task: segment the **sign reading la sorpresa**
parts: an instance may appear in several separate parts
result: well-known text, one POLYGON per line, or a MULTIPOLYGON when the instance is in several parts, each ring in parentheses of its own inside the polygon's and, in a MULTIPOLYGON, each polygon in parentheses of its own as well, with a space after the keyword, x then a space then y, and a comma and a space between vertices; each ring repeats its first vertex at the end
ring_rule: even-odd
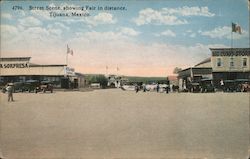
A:
POLYGON ((0 68, 25 68, 29 67, 28 63, 14 63, 10 64, 6 63, 7 64, 0 64, 0 68))

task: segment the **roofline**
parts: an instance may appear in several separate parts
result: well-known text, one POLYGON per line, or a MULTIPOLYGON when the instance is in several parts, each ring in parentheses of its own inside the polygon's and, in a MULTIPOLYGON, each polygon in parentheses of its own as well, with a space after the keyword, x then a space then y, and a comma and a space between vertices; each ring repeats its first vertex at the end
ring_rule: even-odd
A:
POLYGON ((64 66, 68 66, 65 64, 58 65, 56 64, 54 65, 29 65, 29 67, 55 67, 64 66))
POLYGON ((2 57, 1 56, 0 61, 8 61, 11 60, 9 61, 18 60, 29 60, 32 58, 30 57, 2 57))
POLYGON ((181 72, 191 69, 212 69, 212 67, 191 67, 184 69, 185 70, 178 71, 178 73, 181 72))
POLYGON ((202 64, 206 63, 211 62, 211 57, 209 57, 205 59, 204 60, 194 66, 195 67, 202 64))
POLYGON ((250 51, 250 48, 208 48, 212 51, 213 50, 239 50, 240 49, 245 50, 249 49, 250 51))

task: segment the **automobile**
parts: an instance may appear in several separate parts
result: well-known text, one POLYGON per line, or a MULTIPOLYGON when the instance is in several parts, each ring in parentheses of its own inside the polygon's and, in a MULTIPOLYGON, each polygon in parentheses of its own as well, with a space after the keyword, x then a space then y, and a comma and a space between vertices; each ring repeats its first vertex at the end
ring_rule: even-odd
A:
POLYGON ((157 87, 157 84, 156 83, 152 83, 150 84, 146 84, 146 86, 145 86, 147 91, 155 91, 157 87))
POLYGON ((159 84, 159 92, 165 92, 166 90, 167 88, 169 92, 170 89, 170 86, 167 84, 159 84))
POLYGON ((0 89, 2 93, 5 93, 6 91, 6 83, 2 81, 0 81, 0 89))
POLYGON ((121 89, 124 90, 131 91, 135 91, 135 85, 129 85, 125 84, 121 86, 121 89))
POLYGON ((5 88, 6 83, 2 81, 0 81, 0 89, 3 90, 1 89, 5 88))
POLYGON ((199 83, 197 82, 192 82, 188 84, 187 87, 189 91, 190 92, 197 93, 201 91, 201 88, 199 83))
POLYGON ((13 92, 14 90, 14 83, 10 82, 12 83, 7 83, 5 86, 1 87, 1 89, 2 93, 6 93, 7 92, 7 88, 9 85, 13 87, 13 92))
POLYGON ((22 92, 23 92, 24 82, 15 82, 13 83, 8 83, 6 86, 2 87, 2 92, 5 93, 6 92, 6 88, 8 84, 11 84, 13 87, 13 93, 22 92))
POLYGON ((37 93, 37 90, 38 92, 40 82, 37 80, 28 80, 26 81, 25 81, 22 87, 22 92, 26 92, 26 91, 30 92, 34 92, 37 93))
POLYGON ((1 87, 1 92, 4 93, 6 92, 6 88, 4 86, 2 89, 1 87))
POLYGON ((2 93, 6 93, 7 89, 6 91, 7 84, 2 86, 1 87, 1 91, 2 93))
POLYGON ((90 87, 96 89, 100 89, 101 87, 100 83, 92 83, 91 82, 90 87))
POLYGON ((201 79, 200 84, 201 88, 201 92, 203 93, 210 92, 215 92, 215 88, 213 84, 212 79, 201 79))
POLYGON ((14 82, 13 84, 14 88, 13 91, 14 93, 19 92, 23 92, 24 82, 14 82))
POLYGON ((41 81, 41 83, 39 87, 38 92, 41 91, 44 93, 47 91, 51 91, 49 92, 53 93, 53 83, 49 81, 41 81))
POLYGON ((224 86, 223 91, 226 92, 232 92, 236 91, 237 87, 236 89, 237 85, 235 84, 235 80, 224 80, 224 86))
POLYGON ((242 92, 250 92, 250 83, 243 83, 242 86, 242 92))
POLYGON ((142 84, 144 83, 140 82, 128 82, 124 83, 121 87, 122 90, 133 91, 137 90, 135 89, 138 88, 140 89, 138 90, 142 89, 142 84))
POLYGON ((250 91, 250 80, 248 79, 238 79, 234 80, 235 82, 236 92, 246 92, 250 91))

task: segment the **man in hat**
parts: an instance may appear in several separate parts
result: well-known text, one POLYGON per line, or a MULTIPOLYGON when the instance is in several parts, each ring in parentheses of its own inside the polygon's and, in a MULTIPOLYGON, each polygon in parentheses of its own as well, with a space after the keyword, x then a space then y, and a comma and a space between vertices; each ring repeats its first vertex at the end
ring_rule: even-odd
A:
POLYGON ((13 89, 13 83, 9 83, 6 88, 8 95, 8 103, 11 99, 11 101, 15 101, 13 99, 13 91, 14 87, 13 89))

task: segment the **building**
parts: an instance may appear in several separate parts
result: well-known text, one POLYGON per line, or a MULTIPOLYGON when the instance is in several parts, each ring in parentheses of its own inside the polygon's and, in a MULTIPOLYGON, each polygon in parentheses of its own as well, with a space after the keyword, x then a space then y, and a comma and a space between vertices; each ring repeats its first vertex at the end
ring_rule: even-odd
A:
POLYGON ((113 75, 108 75, 107 77, 108 81, 107 85, 108 87, 119 88, 125 83, 128 82, 128 79, 123 76, 113 75))
POLYGON ((83 75, 81 74, 76 74, 73 68, 70 68, 63 64, 61 65, 53 64, 55 65, 47 65, 35 64, 30 62, 31 57, 12 57, 10 58, 0 58, 0 80, 2 84, 5 84, 9 82, 24 82, 28 80, 49 81, 53 82, 53 83, 56 87, 60 87, 67 88, 72 87, 76 88, 83 85, 83 83, 79 84, 80 81, 84 81, 83 79, 83 75))
POLYGON ((219 81, 222 80, 227 80, 246 79, 250 79, 250 48, 210 48, 210 49, 212 53, 211 62, 213 73, 212 71, 213 76, 213 80, 215 85, 219 85, 219 81))
POLYGON ((202 79, 212 79, 212 71, 211 62, 211 58, 208 58, 206 59, 192 67, 187 68, 178 72, 178 77, 179 89, 182 90, 186 89, 187 85, 190 83, 194 82, 198 82, 202 79))
POLYGON ((215 87, 219 87, 221 79, 222 80, 249 80, 250 78, 250 48, 210 48, 211 52, 212 52, 211 57, 208 58, 199 63, 193 67, 187 68, 178 72, 178 78, 179 86, 180 90, 184 90, 188 83, 194 82, 198 82, 202 79, 210 79, 212 80, 215 87))

